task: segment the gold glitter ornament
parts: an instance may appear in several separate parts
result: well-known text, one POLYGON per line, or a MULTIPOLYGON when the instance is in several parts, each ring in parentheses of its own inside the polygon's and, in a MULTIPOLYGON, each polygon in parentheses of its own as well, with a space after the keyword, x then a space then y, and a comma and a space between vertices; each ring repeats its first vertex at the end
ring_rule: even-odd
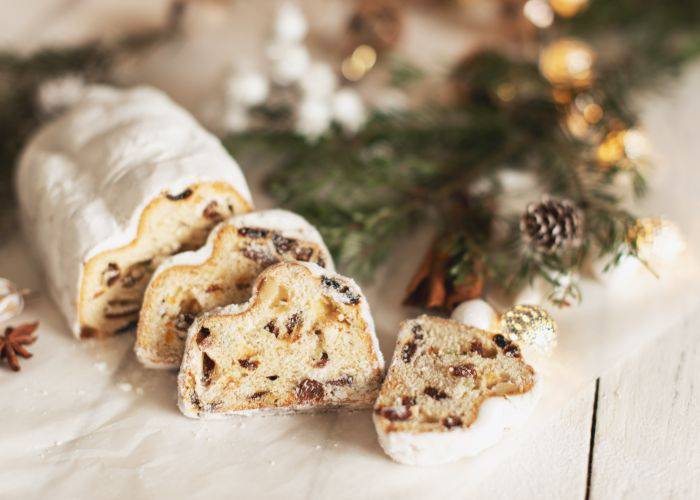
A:
POLYGON ((552 85, 569 88, 587 88, 593 81, 593 67, 595 59, 595 53, 589 45, 579 40, 567 38, 556 40, 541 50, 539 57, 539 67, 542 74, 552 85))
POLYGON ((525 347, 531 347, 542 354, 550 355, 557 343, 557 326, 549 313, 540 307, 532 305, 516 305, 504 312, 500 318, 500 332, 510 340, 518 343, 525 347))
POLYGON ((617 130, 607 134, 603 142, 597 147, 596 156, 600 165, 603 167, 611 167, 616 165, 621 166, 620 162, 625 158, 625 152, 624 143, 625 131, 621 130, 617 130))

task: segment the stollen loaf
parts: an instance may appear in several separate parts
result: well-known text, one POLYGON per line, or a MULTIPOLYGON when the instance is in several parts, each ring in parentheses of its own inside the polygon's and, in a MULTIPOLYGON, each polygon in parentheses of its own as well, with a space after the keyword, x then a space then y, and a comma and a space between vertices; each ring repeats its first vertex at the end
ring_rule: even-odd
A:
POLYGON ((251 196, 242 172, 217 139, 202 128, 191 116, 160 91, 145 87, 122 90, 101 86, 90 87, 84 99, 38 131, 25 148, 19 163, 16 183, 23 229, 44 269, 50 293, 75 335, 82 338, 107 336, 133 330, 137 323, 143 292, 153 271, 164 257, 201 246, 212 228, 224 218, 252 210, 251 196))

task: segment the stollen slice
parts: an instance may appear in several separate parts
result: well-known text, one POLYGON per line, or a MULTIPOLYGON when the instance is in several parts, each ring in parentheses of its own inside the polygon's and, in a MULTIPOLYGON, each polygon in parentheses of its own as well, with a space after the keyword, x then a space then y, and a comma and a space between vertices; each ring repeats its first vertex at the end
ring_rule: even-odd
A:
POLYGON ((223 305, 241 303, 250 299, 253 282, 264 269, 278 262, 295 260, 312 262, 331 271, 334 269, 332 258, 317 230, 302 217, 291 212, 274 209, 235 216, 217 226, 210 234, 206 245, 198 250, 178 254, 165 261, 156 271, 145 293, 137 331, 135 350, 138 359, 146 366, 156 368, 178 368, 181 362, 187 331, 197 315, 223 305))
POLYGON ((30 140, 21 157, 17 173, 17 191, 23 228, 45 272, 49 291, 75 335, 82 338, 111 336, 135 330, 144 291, 152 273, 164 257, 201 246, 214 226, 230 216, 250 211, 252 203, 247 184, 238 166, 216 138, 201 127, 192 116, 159 91, 146 87, 123 90, 95 85, 88 90, 84 99, 43 127, 30 140))
POLYGON ((256 280, 250 300, 244 304, 227 306, 199 316, 189 328, 183 359, 178 378, 178 401, 181 411, 188 417, 223 417, 236 414, 283 413, 341 408, 354 409, 370 407, 376 398, 383 373, 383 359, 377 343, 374 327, 368 304, 359 287, 350 279, 331 272, 312 263, 286 262, 268 267, 256 280))
POLYGON ((522 358, 520 348, 500 335, 473 328, 455 321, 425 315, 402 323, 393 359, 375 405, 373 417, 380 444, 386 453, 397 462, 413 465, 429 465, 450 462, 466 456, 471 456, 496 443, 506 429, 518 425, 529 415, 537 399, 537 387, 535 371, 522 358))

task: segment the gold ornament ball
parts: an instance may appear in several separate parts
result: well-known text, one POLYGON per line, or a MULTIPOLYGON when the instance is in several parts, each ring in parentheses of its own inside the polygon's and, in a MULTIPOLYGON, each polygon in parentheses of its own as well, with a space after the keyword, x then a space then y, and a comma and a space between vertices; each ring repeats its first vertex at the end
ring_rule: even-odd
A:
POLYGON ((603 167, 610 167, 619 164, 624 157, 625 159, 625 152, 624 141, 625 131, 613 131, 608 133, 605 139, 597 148, 596 155, 599 162, 603 167))
POLYGON ((588 6, 590 0, 548 0, 553 10, 559 15, 563 17, 572 17, 588 6))
POLYGON ((548 312, 540 307, 532 305, 517 305, 502 313, 500 320, 500 329, 503 335, 511 340, 526 346, 531 347, 545 355, 550 355, 557 343, 557 329, 556 324, 548 312))
POLYGON ((544 47, 539 56, 539 67, 542 74, 552 85, 564 87, 581 88, 589 87, 593 78, 593 66, 595 58, 594 52, 589 45, 580 40, 566 38, 557 40, 544 47))
POLYGON ((377 52, 370 45, 361 45, 353 50, 352 54, 342 61, 341 70, 344 77, 350 81, 358 81, 364 77, 366 73, 370 71, 374 66, 377 60, 377 52))

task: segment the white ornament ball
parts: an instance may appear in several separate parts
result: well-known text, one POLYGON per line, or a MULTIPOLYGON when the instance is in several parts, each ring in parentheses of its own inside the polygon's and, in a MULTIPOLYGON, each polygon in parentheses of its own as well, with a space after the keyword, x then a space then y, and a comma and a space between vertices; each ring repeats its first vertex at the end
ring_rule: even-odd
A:
POLYGON ((274 39, 286 42, 299 42, 305 38, 308 30, 308 25, 302 11, 295 3, 288 2, 281 5, 277 12, 274 24, 274 39))
POLYGON ((479 298, 461 303, 452 313, 451 318, 464 324, 488 331, 494 331, 498 324, 498 316, 492 307, 487 303, 479 298))
POLYGON ((83 98, 87 90, 87 86, 83 78, 77 75, 67 75, 47 80, 39 86, 37 93, 37 99, 39 107, 44 114, 50 115, 58 113, 74 105, 83 98))
POLYGON ((8 321, 21 313, 24 307, 24 300, 22 292, 17 288, 15 284, 8 280, 0 277, 0 322, 8 321))
POLYGON ((332 117, 330 107, 326 101, 317 99, 306 99, 301 102, 297 111, 296 131, 308 139, 313 140, 317 139, 327 131, 330 126, 332 117))
POLYGON ((272 79, 277 85, 286 86, 295 83, 308 71, 311 59, 306 47, 300 44, 274 44, 268 48, 268 55, 271 61, 271 73, 272 79))
POLYGON ((225 133, 238 133, 247 130, 250 124, 250 117, 247 109, 241 105, 233 104, 224 107, 221 126, 225 133))
POLYGON ((225 86, 225 91, 227 102, 232 103, 237 103, 246 107, 252 107, 264 103, 268 96, 269 92, 269 82, 265 76, 257 72, 251 72, 238 73, 231 76, 227 79, 225 86))
POLYGON ((365 123, 367 119, 367 113, 362 99, 358 93, 352 89, 344 88, 335 93, 332 100, 333 116, 334 120, 347 131, 354 133, 358 131, 365 123))
POLYGON ((337 87, 337 77, 331 66, 325 63, 313 63, 305 74, 299 79, 299 84, 303 92, 310 98, 323 98, 331 96, 337 87))

